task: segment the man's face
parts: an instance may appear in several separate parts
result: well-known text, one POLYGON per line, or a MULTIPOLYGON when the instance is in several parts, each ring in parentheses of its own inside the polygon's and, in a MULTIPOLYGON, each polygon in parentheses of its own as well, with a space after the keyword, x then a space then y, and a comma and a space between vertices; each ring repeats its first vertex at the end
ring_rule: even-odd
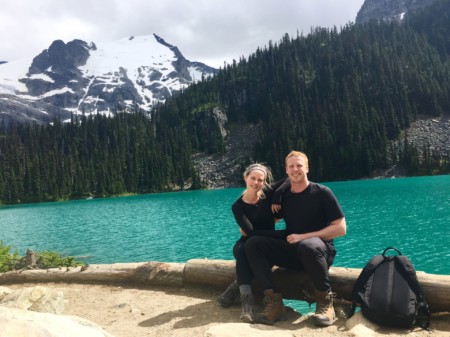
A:
POLYGON ((290 179, 291 183, 298 183, 303 181, 307 178, 308 168, 303 157, 297 156, 293 156, 289 158, 288 158, 286 162, 286 173, 290 179))

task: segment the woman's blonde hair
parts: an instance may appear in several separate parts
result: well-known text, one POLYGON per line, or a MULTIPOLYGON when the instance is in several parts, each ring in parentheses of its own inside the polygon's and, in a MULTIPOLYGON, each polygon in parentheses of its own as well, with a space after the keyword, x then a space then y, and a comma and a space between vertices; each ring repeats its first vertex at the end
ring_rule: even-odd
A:
MULTIPOLYGON (((264 185, 262 189, 259 193, 260 198, 265 198, 265 195, 264 190, 268 189, 272 183, 273 182, 273 178, 271 170, 266 166, 262 164, 258 163, 254 163, 254 164, 249 165, 245 170, 243 174, 244 180, 246 179, 251 172, 256 170, 260 171, 264 174, 265 180, 265 181, 264 185)), ((243 194, 245 194, 246 190, 245 191, 244 189, 243 194)))

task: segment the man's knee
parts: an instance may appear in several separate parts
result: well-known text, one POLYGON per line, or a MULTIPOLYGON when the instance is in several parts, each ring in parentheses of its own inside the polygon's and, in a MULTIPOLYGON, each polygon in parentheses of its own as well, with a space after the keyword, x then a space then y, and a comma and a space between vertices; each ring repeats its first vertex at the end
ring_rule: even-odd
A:
POLYGON ((333 246, 324 242, 320 238, 316 237, 314 238, 306 239, 299 243, 297 250, 297 254, 304 264, 309 263, 306 261, 315 261, 326 264, 328 268, 332 265, 336 252, 333 246))
POLYGON ((326 247, 324 242, 319 238, 318 237, 315 237, 307 239, 301 241, 298 245, 298 253, 302 256, 313 256, 315 257, 320 256, 324 256, 326 247))

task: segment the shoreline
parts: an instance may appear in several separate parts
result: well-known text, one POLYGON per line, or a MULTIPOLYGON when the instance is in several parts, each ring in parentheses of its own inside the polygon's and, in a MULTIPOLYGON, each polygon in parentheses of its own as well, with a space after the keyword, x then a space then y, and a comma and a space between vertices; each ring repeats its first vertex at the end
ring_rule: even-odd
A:
MULTIPOLYGON (((137 263, 96 264, 70 268, 28 269, 0 274, 0 285, 28 283, 34 282, 41 283, 61 282, 66 283, 121 284, 137 287, 168 286, 178 288, 193 286, 200 286, 223 291, 235 277, 235 261, 227 260, 191 259, 185 263, 165 262, 152 261, 137 263)), ((431 312, 450 312, 450 275, 429 274, 418 271, 417 277, 428 303, 431 312)), ((283 295, 284 300, 300 300, 310 302, 314 291, 310 278, 303 272, 274 267, 273 271, 274 279, 283 295), (299 286, 303 290, 298 292, 299 286)), ((332 289, 337 293, 337 299, 346 307, 350 307, 353 285, 361 272, 361 269, 353 268, 331 267, 329 272, 332 289)), ((255 283, 254 285, 255 295, 261 291, 255 283)))
MULTIPOLYGON (((305 274, 274 268, 274 276, 279 282, 280 286, 288 311, 288 319, 271 326, 241 323, 239 317, 241 309, 238 303, 227 309, 221 307, 215 299, 235 277, 234 261, 222 260, 192 259, 184 263, 147 262, 137 263, 120 263, 109 265, 91 265, 73 268, 31 269, 0 274, 0 286, 15 290, 40 286, 63 292, 64 308, 63 315, 74 315, 88 320, 96 324, 115 337, 161 336, 166 337, 192 337, 203 336, 208 337, 253 336, 302 337, 306 336, 323 337, 418 337, 450 337, 450 291, 450 276, 417 273, 423 289, 427 291, 435 308, 445 308, 432 314, 431 323, 432 332, 420 329, 408 330, 380 327, 365 319, 360 311, 349 319, 345 319, 343 303, 335 301, 335 310, 340 317, 336 323, 328 327, 318 327, 313 324, 312 313, 301 313, 289 307, 288 302, 302 300, 302 294, 309 288, 301 282, 305 274), (442 280, 441 284, 436 284, 436 277, 442 280)), ((330 278, 336 290, 341 287, 339 292, 343 299, 347 298, 353 281, 359 275, 360 269, 332 267, 330 271, 330 278)), ((262 308, 262 300, 256 296, 258 307, 262 308)), ((259 289, 254 289, 257 296, 259 289)))
MULTIPOLYGON (((86 201, 107 199, 138 196, 152 195, 168 193, 174 193, 198 191, 209 191, 220 190, 230 188, 245 188, 237 183, 213 188, 208 187, 199 189, 183 189, 163 190, 158 192, 134 193, 131 192, 101 196, 80 197, 72 198, 62 198, 55 200, 47 200, 32 202, 23 202, 8 204, 10 203, 3 203, 0 199, 0 209, 4 207, 24 206, 27 205, 51 203, 60 203, 74 201, 86 201)), ((323 184, 343 182, 354 181, 400 179, 410 178, 429 177, 448 176, 450 173, 441 173, 430 175, 407 175, 402 168, 397 165, 394 165, 385 170, 381 170, 373 172, 373 176, 362 177, 346 180, 322 181, 317 183, 323 184)))

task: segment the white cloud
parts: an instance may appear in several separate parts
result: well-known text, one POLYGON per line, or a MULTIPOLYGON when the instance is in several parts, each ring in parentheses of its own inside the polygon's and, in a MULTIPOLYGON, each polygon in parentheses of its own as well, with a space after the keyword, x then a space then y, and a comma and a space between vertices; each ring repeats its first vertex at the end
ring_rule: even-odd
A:
POLYGON ((299 32, 307 35, 312 27, 338 27, 355 20, 356 15, 365 0, 176 0, 66 0, 62 1, 52 0, 29 1, 25 0, 14 0, 2 4, 0 15, 0 60, 12 60, 26 56, 35 55, 48 48, 54 40, 59 39, 67 42, 77 38, 90 42, 110 41, 129 36, 149 35, 155 33, 179 48, 186 58, 218 67, 242 56, 247 56, 258 48, 267 45, 269 40, 279 41, 286 32, 293 37, 299 32))

